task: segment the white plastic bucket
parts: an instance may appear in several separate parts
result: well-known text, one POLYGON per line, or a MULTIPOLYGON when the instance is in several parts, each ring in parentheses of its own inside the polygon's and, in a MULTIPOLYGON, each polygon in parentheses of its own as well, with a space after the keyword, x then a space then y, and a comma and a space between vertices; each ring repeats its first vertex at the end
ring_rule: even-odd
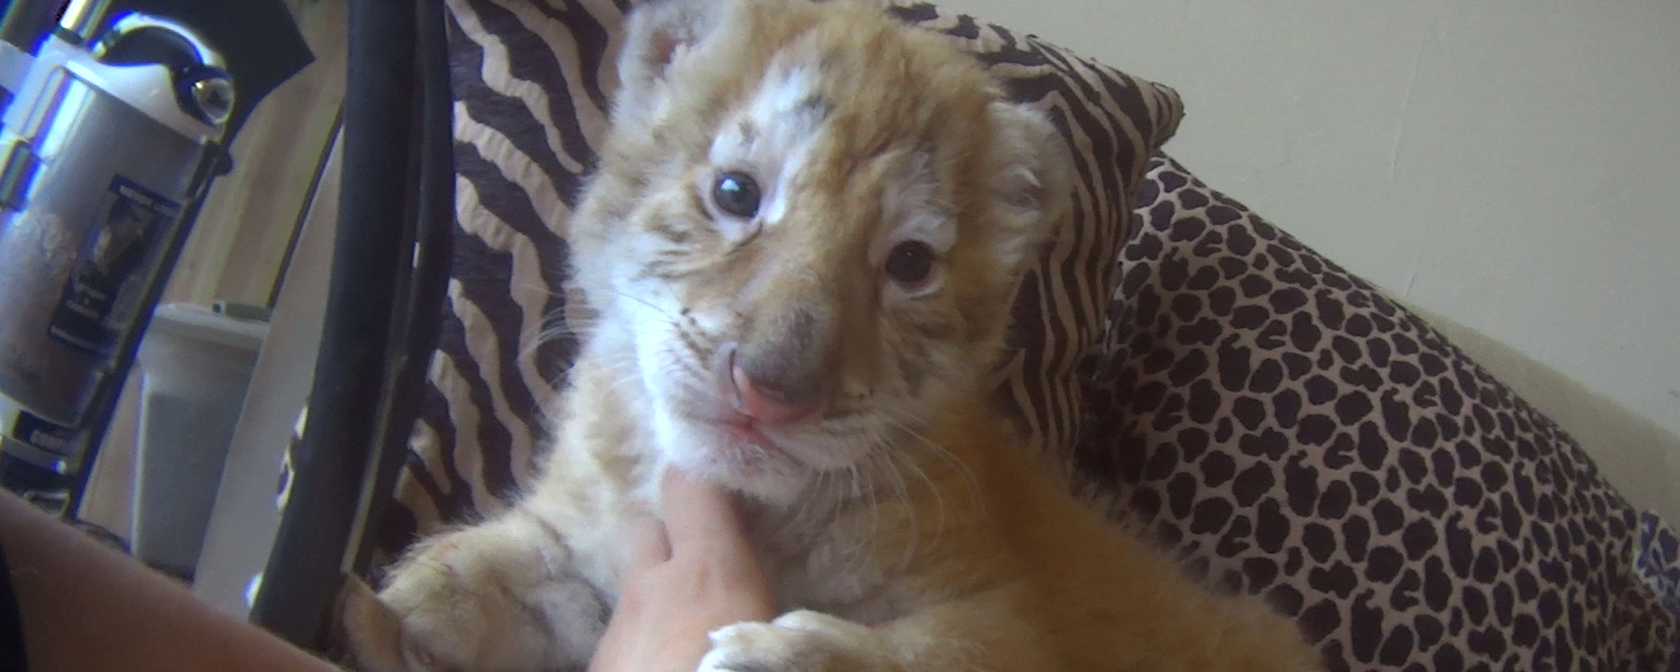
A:
POLYGON ((269 326, 265 322, 235 318, 187 303, 159 305, 137 353, 142 377, 131 543, 135 556, 153 567, 190 580, 200 552, 231 441, 256 361, 269 326))

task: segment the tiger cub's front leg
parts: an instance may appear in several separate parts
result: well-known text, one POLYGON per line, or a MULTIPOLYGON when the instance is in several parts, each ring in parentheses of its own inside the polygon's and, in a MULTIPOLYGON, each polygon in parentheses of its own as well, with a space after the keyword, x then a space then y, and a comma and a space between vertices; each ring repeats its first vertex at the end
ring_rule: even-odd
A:
POLYGON ((415 547, 392 571, 377 597, 366 586, 354 585, 344 595, 340 616, 347 646, 361 668, 375 672, 463 670, 534 671, 584 668, 602 633, 608 608, 601 593, 577 572, 572 554, 554 528, 532 511, 517 508, 493 520, 432 537, 415 547))

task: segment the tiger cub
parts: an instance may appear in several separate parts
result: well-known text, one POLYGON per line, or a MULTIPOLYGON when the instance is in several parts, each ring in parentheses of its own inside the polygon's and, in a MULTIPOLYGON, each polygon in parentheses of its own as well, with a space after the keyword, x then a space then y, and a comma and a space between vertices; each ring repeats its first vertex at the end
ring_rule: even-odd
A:
POLYGON ((986 374, 999 355, 1017 276, 1069 214, 1071 158, 1041 113, 1007 101, 983 68, 936 36, 908 29, 863 6, 795 0, 655 0, 632 13, 618 63, 621 84, 598 168, 569 230, 577 280, 598 317, 553 416, 555 441, 532 488, 506 514, 422 541, 392 573, 382 592, 352 595, 343 622, 354 656, 371 670, 546 670, 586 665, 618 590, 608 549, 621 520, 652 508, 657 474, 670 465, 740 492, 749 507, 752 539, 788 612, 770 623, 741 623, 716 631, 702 669, 760 671, 1316 670, 1320 660, 1289 622, 1253 600, 1218 596, 1182 575, 1169 557, 1117 531, 1031 458, 989 402, 986 374))

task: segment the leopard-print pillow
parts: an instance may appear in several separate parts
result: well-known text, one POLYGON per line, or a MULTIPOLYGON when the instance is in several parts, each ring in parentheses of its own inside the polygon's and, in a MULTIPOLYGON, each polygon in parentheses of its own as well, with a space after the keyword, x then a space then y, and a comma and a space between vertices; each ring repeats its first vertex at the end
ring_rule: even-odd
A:
POLYGON ((1606 483, 1574 441, 1426 325, 1367 284, 1201 182, 1170 159, 1156 159, 1138 196, 1139 235, 1123 250, 1123 281, 1113 303, 1105 357, 1087 383, 1085 430, 1076 453, 1077 469, 1092 490, 1109 496, 1113 511, 1186 556, 1191 568, 1232 589, 1265 596, 1299 623, 1339 670, 1679 670, 1680 580, 1674 532, 1653 515, 1635 511, 1606 483))
MULTIPOLYGON (((411 456, 397 484, 399 504, 379 529, 381 549, 393 553, 418 534, 475 512, 495 510, 530 473, 541 429, 537 417, 578 350, 565 325, 582 316, 566 271, 565 224, 605 128, 608 99, 616 86, 615 55, 628 3, 600 0, 553 4, 531 0, 449 0, 450 64, 456 103, 457 224, 454 265, 438 350, 432 362, 423 408, 410 440, 411 456)), ((1115 258, 1130 234, 1131 194, 1154 150, 1172 134, 1182 113, 1173 91, 1083 59, 1043 42, 926 5, 864 0, 909 24, 947 35, 1005 81, 1013 97, 1045 109, 1074 151, 1077 177, 1074 220, 1025 278, 1016 297, 1013 354, 1001 367, 1000 397, 1016 410, 1036 449, 1066 453, 1081 407, 1075 365, 1096 349, 1104 327, 1104 305, 1117 281, 1115 258)))

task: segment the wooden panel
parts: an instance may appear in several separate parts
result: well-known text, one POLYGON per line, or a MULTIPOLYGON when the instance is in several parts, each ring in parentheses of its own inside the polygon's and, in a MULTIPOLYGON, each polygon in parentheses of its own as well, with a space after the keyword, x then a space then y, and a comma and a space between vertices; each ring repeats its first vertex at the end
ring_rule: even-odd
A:
POLYGON ((269 306, 283 260, 292 244, 331 138, 336 129, 344 95, 346 51, 346 3, 342 0, 320 0, 294 3, 299 28, 317 60, 269 94, 253 112, 232 147, 234 170, 214 183, 165 295, 165 301, 186 301, 203 305, 219 300, 269 306))

